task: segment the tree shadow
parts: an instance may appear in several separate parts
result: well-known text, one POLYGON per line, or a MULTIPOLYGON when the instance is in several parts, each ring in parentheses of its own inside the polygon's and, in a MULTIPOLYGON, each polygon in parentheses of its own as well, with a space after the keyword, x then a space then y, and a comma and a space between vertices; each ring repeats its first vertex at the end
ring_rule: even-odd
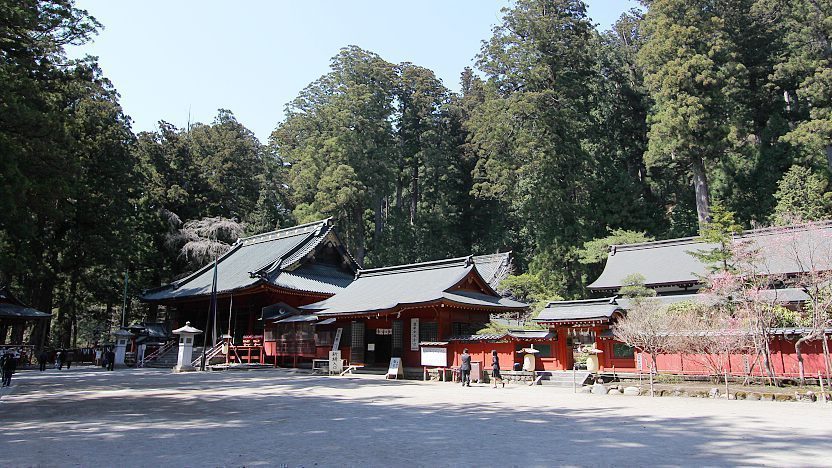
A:
MULTIPOLYGON (((445 384, 424 384, 412 381, 384 381, 367 377, 335 378, 266 372, 176 374, 158 371, 82 372, 57 375, 31 374, 19 378, 16 392, 2 401, 0 442, 9 449, 0 452, 0 465, 122 465, 126 466, 263 465, 482 465, 725 465, 774 463, 783 452, 805 464, 815 463, 824 452, 828 457, 830 432, 796 439, 777 431, 747 433, 714 417, 694 416, 657 417, 653 415, 625 416, 591 406, 570 409, 557 402, 575 395, 557 392, 549 405, 508 405, 499 394, 445 384), (414 392, 413 386, 423 386, 424 391, 414 392)), ((769 417, 744 417, 745 425, 765 427, 769 417)))

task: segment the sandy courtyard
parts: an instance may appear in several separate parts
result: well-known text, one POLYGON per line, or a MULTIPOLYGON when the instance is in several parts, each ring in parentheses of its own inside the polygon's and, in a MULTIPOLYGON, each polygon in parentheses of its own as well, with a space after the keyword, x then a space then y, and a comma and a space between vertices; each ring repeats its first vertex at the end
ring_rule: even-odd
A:
POLYGON ((496 390, 486 386, 462 388, 453 384, 385 381, 379 376, 318 377, 278 370, 179 374, 156 370, 124 370, 108 373, 97 369, 79 368, 68 371, 23 371, 16 375, 13 388, 0 394, 0 466, 384 466, 524 466, 569 465, 603 466, 702 465, 832 465, 832 405, 793 403, 586 395, 549 387, 512 386, 496 390))

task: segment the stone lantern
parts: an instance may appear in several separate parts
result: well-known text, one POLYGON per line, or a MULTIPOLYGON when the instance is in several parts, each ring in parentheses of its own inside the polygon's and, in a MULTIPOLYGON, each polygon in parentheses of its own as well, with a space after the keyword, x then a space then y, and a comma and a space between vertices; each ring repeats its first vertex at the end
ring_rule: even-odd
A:
POLYGON ((174 372, 180 372, 195 371, 196 369, 192 365, 194 335, 202 333, 202 331, 191 326, 190 322, 186 322, 185 326, 172 331, 173 334, 179 335, 178 360, 177 365, 173 368, 174 372))
POLYGON ((115 337, 115 348, 114 352, 115 356, 114 365, 117 366, 124 366, 125 364, 126 347, 128 342, 133 335, 132 333, 124 329, 120 329, 114 333, 115 337))

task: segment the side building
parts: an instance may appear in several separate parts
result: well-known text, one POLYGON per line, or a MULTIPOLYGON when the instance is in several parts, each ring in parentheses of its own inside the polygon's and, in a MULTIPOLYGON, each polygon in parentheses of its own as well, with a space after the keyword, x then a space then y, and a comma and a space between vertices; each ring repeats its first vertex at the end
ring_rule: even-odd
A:
MULTIPOLYGON (((602 352, 599 356, 600 370, 636 371, 639 367, 638 355, 633 349, 613 337, 612 326, 626 314, 630 301, 617 295, 625 278, 633 274, 643 275, 646 286, 657 291, 657 300, 664 304, 705 300, 704 296, 697 293, 705 287, 703 280, 708 274, 708 267, 689 252, 713 250, 718 245, 701 242, 697 237, 612 246, 603 273, 587 287, 600 298, 550 302, 534 320, 556 334, 558 346, 557 354, 565 369, 570 369, 576 361, 583 359, 581 348, 593 345, 602 352)), ((809 299, 807 293, 794 285, 794 280, 811 268, 820 271, 832 271, 832 223, 816 225, 799 225, 782 228, 769 228, 746 231, 734 238, 734 244, 748 252, 756 252, 755 272, 770 279, 770 289, 763 292, 770 302, 797 310, 809 299)), ((779 337, 772 347, 779 360, 776 364, 779 375, 794 375, 797 371, 797 361, 793 344, 801 332, 796 329, 772 329, 772 334, 779 337)), ((682 373, 704 373, 706 369, 680 356, 660 356, 659 369, 682 373)), ((821 342, 807 343, 805 353, 810 354, 821 349, 821 342)))
MULTIPOLYGON (((303 321, 316 324, 315 330, 319 337, 325 334, 341 339, 336 346, 350 363, 358 363, 371 367, 386 367, 392 357, 400 357, 405 368, 415 369, 420 367, 420 344, 440 342, 452 336, 472 334, 489 322, 492 313, 518 312, 527 308, 527 304, 501 297, 492 286, 510 259, 509 253, 479 257, 473 256, 359 271, 354 282, 332 297, 322 301, 299 307, 307 314, 276 321, 275 334, 280 337, 298 332, 293 324, 303 321)), ((317 349, 317 354, 322 357, 333 346, 325 339, 324 349, 317 349)))

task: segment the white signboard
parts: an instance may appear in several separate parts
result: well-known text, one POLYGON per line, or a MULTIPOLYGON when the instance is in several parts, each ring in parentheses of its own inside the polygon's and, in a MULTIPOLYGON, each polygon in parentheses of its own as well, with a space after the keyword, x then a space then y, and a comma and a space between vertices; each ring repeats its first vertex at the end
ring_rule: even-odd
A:
POLYGON ((370 351, 375 351, 375 344, 373 343, 368 343, 367 346, 367 350, 370 351))
POLYGON ((343 328, 338 328, 336 332, 335 338, 334 338, 332 350, 336 352, 339 348, 343 330, 343 328))
POLYGON ((411 318, 410 347, 411 351, 419 351, 419 318, 411 318))
POLYGON ((401 363, 401 358, 397 357, 392 357, 390 361, 389 367, 385 378, 395 378, 397 379, 400 375, 403 376, 403 369, 401 363))
POLYGON ((340 374, 343 370, 343 363, 340 350, 335 351, 329 351, 329 374, 340 374))
POLYGON ((643 354, 639 352, 640 353, 636 353, 637 367, 637 369, 642 370, 643 368, 643 354))
POLYGON ((376 334, 379 335, 392 335, 392 328, 388 328, 384 329, 381 328, 377 329, 376 330, 376 334))
POLYGON ((421 347, 421 366, 447 367, 447 349, 443 347, 421 347))

